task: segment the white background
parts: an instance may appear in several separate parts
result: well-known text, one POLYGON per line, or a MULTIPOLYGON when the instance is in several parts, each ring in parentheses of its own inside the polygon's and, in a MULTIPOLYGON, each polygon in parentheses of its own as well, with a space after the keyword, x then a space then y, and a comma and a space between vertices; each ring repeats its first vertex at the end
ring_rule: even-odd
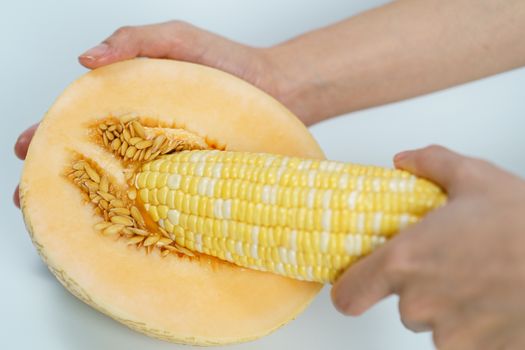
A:
MULTIPOLYGON (((182 347, 151 339, 131 331, 81 303, 65 291, 49 273, 36 254, 24 229, 20 214, 11 203, 11 194, 18 180, 22 164, 13 156, 12 147, 18 134, 27 126, 38 121, 65 86, 84 71, 76 62, 77 55, 107 36, 119 26, 152 23, 176 18, 185 20, 240 41, 255 45, 270 45, 300 33, 344 18, 385 1, 361 1, 327 0, 322 1, 288 0, 245 1, 227 0, 205 1, 197 0, 115 1, 1 0, 0 5, 0 93, 1 123, 0 208, 2 248, 0 252, 0 349, 150 349, 173 349, 182 347)), ((521 69, 439 93, 346 116, 326 122, 311 129, 329 158, 390 166, 390 159, 395 152, 432 143, 440 143, 466 153, 487 158, 514 172, 525 175, 525 162, 523 154, 525 147, 525 70, 521 69)), ((399 321, 395 297, 388 299, 363 316, 355 319, 341 316, 331 306, 327 287, 309 309, 295 321, 273 334, 256 342, 230 347, 230 349, 321 349, 433 349, 429 334, 415 335, 404 329, 399 321)))

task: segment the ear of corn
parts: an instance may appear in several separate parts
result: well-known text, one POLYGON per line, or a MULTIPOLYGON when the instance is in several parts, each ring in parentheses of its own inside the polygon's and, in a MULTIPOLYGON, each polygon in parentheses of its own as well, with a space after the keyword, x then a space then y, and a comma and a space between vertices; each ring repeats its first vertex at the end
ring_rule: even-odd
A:
POLYGON ((140 199, 153 220, 170 234, 178 244, 192 250, 211 255, 247 268, 269 271, 293 278, 321 282, 333 282, 342 271, 358 258, 369 253, 402 228, 417 221, 422 215, 444 203, 446 197, 436 185, 402 171, 330 161, 305 159, 273 155, 236 152, 204 151, 186 151, 169 155, 144 165, 134 180, 140 199))

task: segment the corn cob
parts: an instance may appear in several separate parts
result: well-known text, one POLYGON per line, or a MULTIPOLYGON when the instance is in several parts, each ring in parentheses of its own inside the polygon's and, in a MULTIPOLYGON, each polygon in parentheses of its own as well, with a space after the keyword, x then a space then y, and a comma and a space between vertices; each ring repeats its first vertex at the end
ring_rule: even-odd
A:
POLYGON ((217 151, 185 151, 165 156, 143 165, 134 180, 140 199, 153 221, 169 233, 178 244, 191 250, 217 257, 247 268, 272 272, 293 278, 324 283, 333 282, 343 270, 360 257, 369 253, 402 228, 417 221, 422 215, 444 203, 446 198, 441 189, 429 182, 402 171, 370 166, 362 166, 333 161, 303 159, 276 155, 217 151))

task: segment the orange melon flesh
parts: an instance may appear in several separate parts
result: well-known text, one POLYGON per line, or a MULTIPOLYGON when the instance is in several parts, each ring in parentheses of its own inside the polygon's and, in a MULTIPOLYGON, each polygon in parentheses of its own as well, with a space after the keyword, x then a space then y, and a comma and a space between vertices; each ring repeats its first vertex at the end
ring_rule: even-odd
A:
POLYGON ((63 176, 64 168, 70 167, 73 151, 95 161, 120 184, 125 184, 121 163, 110 153, 92 142, 87 131, 89 126, 104 118, 129 114, 184 128, 228 150, 265 152, 315 158, 323 158, 321 150, 302 123, 289 111, 272 98, 244 81, 217 70, 193 64, 164 60, 140 59, 114 64, 88 73, 68 87, 47 113, 30 146, 21 182, 21 204, 28 231, 41 256, 55 275, 71 292, 90 305, 132 328, 154 337, 174 342, 207 345, 247 341, 267 334, 292 319, 305 308, 321 288, 319 284, 292 280, 272 274, 248 270, 204 256, 196 259, 171 255, 163 259, 157 250, 148 255, 144 251, 126 245, 124 241, 101 235, 92 228, 99 219, 90 205, 83 200, 79 190, 63 176))

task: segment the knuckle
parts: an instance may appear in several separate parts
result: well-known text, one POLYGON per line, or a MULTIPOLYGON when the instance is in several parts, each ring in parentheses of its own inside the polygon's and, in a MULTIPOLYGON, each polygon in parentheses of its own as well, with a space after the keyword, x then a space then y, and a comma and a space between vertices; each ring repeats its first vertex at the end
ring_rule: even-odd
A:
POLYGON ((165 30, 169 32, 170 44, 174 47, 178 47, 182 51, 191 51, 190 45, 193 45, 196 39, 200 33, 196 28, 189 23, 184 21, 178 20, 171 20, 164 25, 166 25, 165 30))
POLYGON ((414 161, 417 169, 427 169, 435 159, 436 155, 446 150, 444 147, 437 145, 430 145, 426 147, 415 153, 414 161))
POLYGON ((454 178, 458 181, 468 181, 473 179, 479 176, 481 172, 480 171, 484 161, 470 158, 463 158, 457 162, 457 166, 453 169, 454 173, 454 178))
POLYGON ((488 173, 489 172, 499 171, 499 168, 493 163, 487 160, 478 158, 469 158, 471 165, 472 169, 471 170, 473 175, 479 176, 479 175, 488 173))
POLYGON ((434 156, 440 153, 447 152, 448 150, 444 147, 440 145, 435 144, 431 144, 431 145, 424 147, 419 153, 420 157, 418 158, 422 160, 433 159, 433 155, 434 156))
POLYGON ((172 20, 168 22, 166 22, 166 26, 172 33, 179 34, 187 32, 192 26, 187 22, 180 20, 172 20))
POLYGON ((431 144, 423 149, 423 151, 429 153, 433 153, 442 152, 447 150, 446 148, 440 145, 435 144, 431 144))
POLYGON ((188 23, 184 21, 180 20, 171 20, 167 22, 166 21, 166 25, 170 26, 171 27, 177 28, 178 27, 183 27, 187 25, 188 23))
POLYGON ((114 32, 114 36, 120 36, 127 37, 133 35, 134 30, 135 32, 135 27, 131 26, 123 26, 119 28, 114 32))

